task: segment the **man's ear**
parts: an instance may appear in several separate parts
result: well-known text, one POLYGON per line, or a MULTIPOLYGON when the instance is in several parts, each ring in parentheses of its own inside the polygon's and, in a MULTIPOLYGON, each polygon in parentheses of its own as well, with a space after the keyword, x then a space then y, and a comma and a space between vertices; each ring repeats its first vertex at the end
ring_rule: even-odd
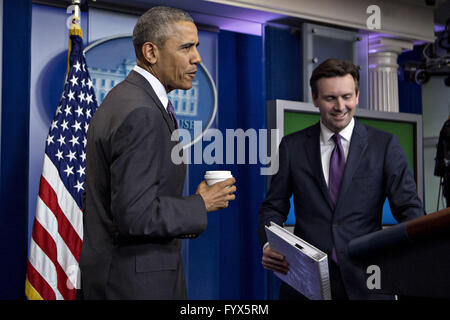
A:
POLYGON ((314 106, 318 108, 319 106, 317 100, 318 97, 312 92, 311 96, 312 94, 312 97, 314 106))
POLYGON ((142 46, 141 51, 142 49, 142 54, 144 59, 151 65, 155 64, 157 62, 159 54, 158 48, 154 43, 150 42, 145 42, 142 46))

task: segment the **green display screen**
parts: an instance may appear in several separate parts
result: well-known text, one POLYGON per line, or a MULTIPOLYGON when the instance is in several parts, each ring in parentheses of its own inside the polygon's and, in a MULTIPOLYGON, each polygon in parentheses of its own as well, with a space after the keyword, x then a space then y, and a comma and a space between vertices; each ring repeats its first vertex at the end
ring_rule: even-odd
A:
MULTIPOLYGON (((415 128, 415 124, 406 122, 381 119, 373 119, 361 117, 355 117, 358 121, 369 126, 391 133, 397 136, 404 151, 408 159, 409 165, 414 175, 416 173, 415 166, 415 137, 414 132, 415 128)), ((295 111, 285 111, 284 116, 284 135, 286 135, 301 130, 317 123, 320 119, 320 115, 311 113, 295 111)), ((388 225, 398 223, 394 218, 390 209, 388 200, 386 199, 383 211, 383 224, 388 225)), ((295 224, 295 216, 293 206, 293 200, 291 197, 291 209, 286 224, 291 225, 295 224)))

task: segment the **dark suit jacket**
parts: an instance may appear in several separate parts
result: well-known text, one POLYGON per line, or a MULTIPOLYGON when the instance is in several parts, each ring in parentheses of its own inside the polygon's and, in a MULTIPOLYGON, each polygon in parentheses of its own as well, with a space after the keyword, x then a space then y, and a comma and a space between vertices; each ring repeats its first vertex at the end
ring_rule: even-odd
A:
POLYGON ((339 197, 334 207, 326 184, 321 163, 320 142, 320 123, 284 137, 279 145, 279 171, 273 177, 265 200, 260 208, 258 230, 261 243, 267 242, 264 227, 272 221, 280 225, 286 220, 290 206, 290 198, 293 193, 296 219, 295 234, 330 255, 334 244, 343 280, 349 299, 366 299, 383 297, 368 294, 363 266, 350 260, 347 250, 347 244, 351 239, 382 229, 382 208, 387 195, 394 217, 400 222, 418 217, 424 214, 421 202, 417 195, 415 182, 404 153, 396 136, 356 122, 352 136, 339 197))
POLYGON ((176 165, 171 161, 171 149, 179 142, 170 140, 174 127, 173 122, 146 79, 133 70, 124 81, 111 90, 93 117, 88 132, 86 174, 86 198, 84 204, 84 236, 80 264, 84 299, 186 299, 186 287, 181 255, 181 238, 199 235, 207 226, 206 208, 200 195, 181 197, 184 183, 186 169, 184 164, 176 165))

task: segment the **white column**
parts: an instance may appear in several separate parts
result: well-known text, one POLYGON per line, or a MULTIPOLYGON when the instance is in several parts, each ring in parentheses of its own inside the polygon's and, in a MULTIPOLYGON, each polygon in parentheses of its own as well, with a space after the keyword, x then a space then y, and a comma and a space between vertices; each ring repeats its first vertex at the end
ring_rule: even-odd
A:
POLYGON ((397 59, 399 54, 404 50, 409 50, 413 49, 413 42, 411 41, 381 37, 376 37, 370 38, 369 43, 369 109, 373 110, 389 112, 399 112, 398 83, 398 77, 397 72, 398 68, 397 59))

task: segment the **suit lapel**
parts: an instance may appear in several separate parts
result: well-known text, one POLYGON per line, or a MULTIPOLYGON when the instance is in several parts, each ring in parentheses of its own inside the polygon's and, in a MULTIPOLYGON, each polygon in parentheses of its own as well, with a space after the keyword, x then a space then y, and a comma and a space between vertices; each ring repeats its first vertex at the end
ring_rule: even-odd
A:
POLYGON ((160 111, 165 121, 168 126, 171 134, 175 129, 172 119, 162 104, 160 100, 147 80, 141 75, 133 70, 129 74, 126 80, 144 89, 154 102, 160 111))
POLYGON ((337 201, 337 205, 339 205, 341 201, 340 199, 345 195, 351 183, 354 174, 361 160, 361 158, 367 146, 367 131, 365 127, 361 124, 355 120, 355 126, 353 130, 349 151, 345 167, 344 174, 337 201))
POLYGON ((308 138, 305 142, 305 148, 306 152, 309 162, 318 184, 323 194, 323 195, 331 209, 335 208, 334 207, 323 173, 322 163, 321 159, 320 140, 320 123, 318 123, 311 128, 308 133, 308 138))

